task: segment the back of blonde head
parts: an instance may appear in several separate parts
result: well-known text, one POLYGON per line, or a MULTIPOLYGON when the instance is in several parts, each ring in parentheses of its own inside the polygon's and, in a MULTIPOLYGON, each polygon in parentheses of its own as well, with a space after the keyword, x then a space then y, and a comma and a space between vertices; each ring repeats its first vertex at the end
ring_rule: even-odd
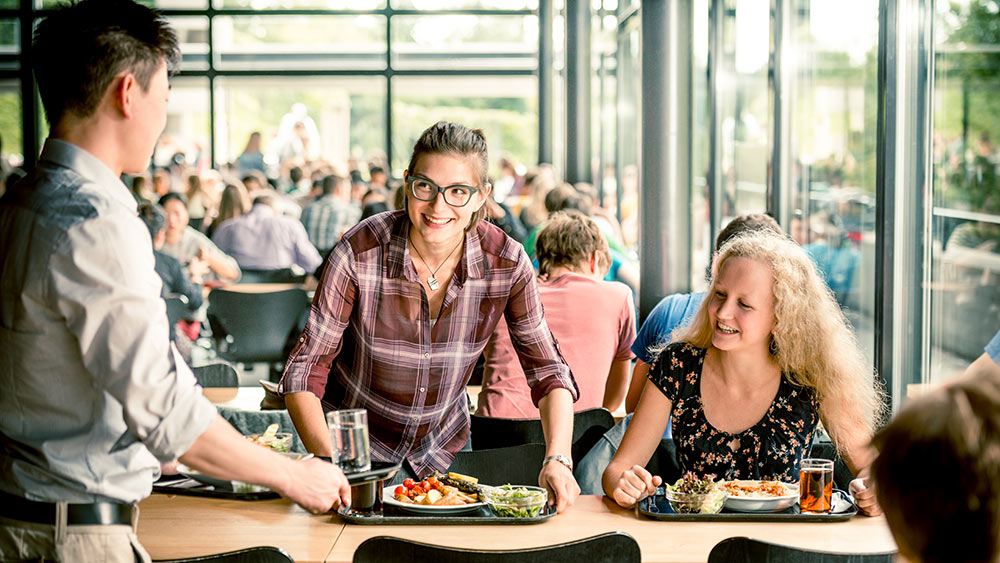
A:
POLYGON ((883 395, 880 382, 858 347, 855 337, 835 299, 804 250, 788 238, 767 232, 755 231, 731 239, 720 250, 716 261, 713 279, 706 298, 690 325, 680 328, 672 334, 671 341, 685 341, 702 348, 711 348, 713 331, 708 314, 708 306, 714 294, 717 275, 730 259, 741 257, 758 260, 769 266, 774 279, 773 287, 775 326, 772 332, 772 358, 784 374, 795 384, 814 389, 820 402, 820 412, 835 443, 841 448, 842 441, 837 428, 849 426, 865 428, 872 432, 883 415, 883 395), (829 410, 835 404, 836 412, 829 410))

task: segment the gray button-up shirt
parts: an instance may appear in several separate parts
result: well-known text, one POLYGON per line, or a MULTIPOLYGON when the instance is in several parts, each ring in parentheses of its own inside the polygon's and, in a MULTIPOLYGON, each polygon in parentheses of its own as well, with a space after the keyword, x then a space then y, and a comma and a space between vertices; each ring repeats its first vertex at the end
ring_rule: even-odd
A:
POLYGON ((217 415, 214 408, 201 394, 189 369, 169 347, 168 327, 148 231, 137 215, 136 203, 118 177, 96 157, 71 144, 49 138, 35 170, 0 198, 0 349, 0 490, 35 500, 79 502, 102 500, 135 502, 149 495, 161 462, 184 453, 217 415))

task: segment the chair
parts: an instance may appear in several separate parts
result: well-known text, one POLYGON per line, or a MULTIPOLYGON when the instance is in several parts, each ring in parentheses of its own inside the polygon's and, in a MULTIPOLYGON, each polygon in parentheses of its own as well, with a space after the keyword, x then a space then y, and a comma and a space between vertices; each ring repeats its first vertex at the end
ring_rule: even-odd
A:
POLYGON ((245 292, 215 289, 209 294, 207 314, 219 355, 225 359, 234 362, 284 362, 286 355, 286 345, 293 330, 298 328, 299 319, 309 310, 310 302, 304 289, 292 288, 270 292, 245 292))
POLYGON ((194 374, 199 383, 203 387, 239 387, 238 375, 234 367, 227 363, 215 363, 207 365, 191 368, 194 374))
POLYGON ((714 546, 708 557, 708 563, 893 563, 896 551, 868 554, 847 554, 826 552, 785 546, 745 537, 732 537, 724 540, 714 546))
POLYGON ((238 283, 244 284, 249 283, 304 283, 307 274, 302 270, 296 271, 290 268, 282 269, 270 269, 266 270, 250 269, 245 269, 241 270, 241 276, 238 283))
POLYGON ((539 471, 545 455, 545 448, 543 444, 534 443, 501 448, 471 451, 459 451, 449 469, 450 471, 477 477, 481 483, 492 485, 512 484, 531 485, 537 484, 539 471))
POLYGON ((634 538, 622 532, 611 532, 600 535, 544 547, 507 550, 486 550, 457 548, 432 545, 396 537, 380 536, 370 538, 361 543, 353 555, 353 563, 420 563, 424 562, 445 563, 500 563, 507 562, 530 563, 577 563, 584 561, 591 563, 638 563, 640 559, 640 548, 634 538))
POLYGON ((269 546, 261 546, 217 554, 180 559, 160 560, 153 560, 157 563, 242 563, 295 563, 290 555, 282 549, 269 546))
MULTIPOLYGON (((471 415, 471 442, 473 450, 488 449, 532 443, 544 443, 544 436, 540 419, 505 419, 471 415)), ((605 432, 614 426, 614 419, 610 412, 602 408, 594 408, 575 413, 574 417, 572 458, 575 465, 593 447, 605 432)))
POLYGON ((835 447, 831 442, 821 441, 815 441, 809 455, 813 457, 834 460, 834 486, 839 489, 847 491, 850 482, 854 479, 854 475, 847 466, 843 459, 838 453, 835 447))
POLYGON ((164 299, 169 326, 172 334, 178 322, 190 313, 186 296, 182 295, 173 295, 175 296, 165 297, 164 299))

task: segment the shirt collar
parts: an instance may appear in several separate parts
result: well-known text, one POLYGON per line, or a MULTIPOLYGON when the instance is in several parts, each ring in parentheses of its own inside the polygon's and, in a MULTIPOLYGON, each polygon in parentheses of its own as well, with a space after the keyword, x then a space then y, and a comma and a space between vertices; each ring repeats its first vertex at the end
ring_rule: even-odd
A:
MULTIPOLYGON (((405 277, 411 281, 418 281, 405 267, 406 263, 411 261, 407 241, 409 230, 411 224, 408 216, 404 210, 391 228, 387 254, 389 270, 388 275, 391 278, 405 277)), ((461 279, 482 279, 485 274, 485 267, 479 231, 480 227, 465 232, 465 246, 464 255, 456 271, 461 279)))
POLYGON ((264 215, 273 216, 277 215, 275 209, 267 204, 259 203, 252 205, 251 209, 248 213, 248 215, 264 215))
POLYGON ((138 209, 137 202, 129 190, 121 180, 106 164, 87 151, 71 143, 50 137, 45 142, 39 160, 49 162, 72 170, 84 178, 100 186, 107 188, 105 193, 113 200, 125 206, 134 212, 138 209))

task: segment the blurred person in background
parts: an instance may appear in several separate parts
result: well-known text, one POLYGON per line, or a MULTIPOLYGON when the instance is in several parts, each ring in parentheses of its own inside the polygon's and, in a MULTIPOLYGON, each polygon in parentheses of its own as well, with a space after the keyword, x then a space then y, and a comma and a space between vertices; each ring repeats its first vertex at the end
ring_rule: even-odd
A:
MULTIPOLYGON (((576 211, 562 211, 552 214, 538 235, 539 295, 545 311, 545 318, 580 388, 580 398, 573 407, 576 412, 601 407, 613 412, 620 406, 625 397, 633 354, 629 348, 635 337, 635 309, 631 290, 622 283, 602 281, 611 261, 607 244, 599 228, 593 220, 576 211)), ((478 400, 477 415, 502 418, 539 418, 539 412, 532 402, 531 391, 517 357, 505 322, 501 319, 484 352, 486 358, 482 387, 478 400)))
POLYGON ((145 174, 140 174, 132 177, 131 184, 131 193, 138 203, 154 201, 157 197, 153 192, 150 185, 151 183, 149 177, 145 174))
POLYGON ((237 157, 237 163, 239 174, 246 174, 251 171, 258 171, 261 173, 266 173, 263 153, 261 149, 261 136, 260 132, 255 131, 250 134, 245 150, 237 157))
POLYGON ((301 220, 312 244, 322 256, 326 256, 346 231, 360 220, 360 215, 357 207, 351 204, 349 200, 349 186, 343 177, 332 174, 325 177, 322 181, 322 195, 303 209, 301 220))
POLYGON ((321 265, 322 258, 311 243, 303 225, 299 221, 277 214, 275 195, 261 195, 254 199, 250 212, 220 224, 215 232, 212 240, 221 251, 235 259, 242 270, 277 270, 298 267, 311 274, 321 265))
POLYGON ((220 199, 218 212, 211 224, 206 231, 206 235, 211 238, 220 225, 228 220, 245 215, 251 209, 251 200, 244 185, 241 182, 235 181, 227 185, 223 190, 220 199))
POLYGON ((524 175, 526 171, 525 167, 519 163, 511 154, 505 153, 498 162, 500 173, 498 178, 494 184, 494 190, 493 199, 498 202, 503 202, 510 196, 518 197, 524 194, 525 180, 524 175))
POLYGON ((195 259, 208 263, 209 269, 205 276, 206 281, 220 281, 224 283, 231 283, 237 281, 241 274, 238 264, 233 258, 220 251, 214 243, 202 233, 188 225, 187 199, 181 194, 172 192, 161 197, 159 203, 164 209, 167 215, 167 226, 165 240, 161 252, 173 257, 186 267, 195 259))
POLYGON ((527 180, 526 185, 529 195, 527 201, 523 202, 520 210, 519 217, 526 230, 530 232, 540 226, 548 216, 549 212, 545 205, 545 196, 557 185, 549 172, 545 173, 540 170, 533 177, 527 180))

